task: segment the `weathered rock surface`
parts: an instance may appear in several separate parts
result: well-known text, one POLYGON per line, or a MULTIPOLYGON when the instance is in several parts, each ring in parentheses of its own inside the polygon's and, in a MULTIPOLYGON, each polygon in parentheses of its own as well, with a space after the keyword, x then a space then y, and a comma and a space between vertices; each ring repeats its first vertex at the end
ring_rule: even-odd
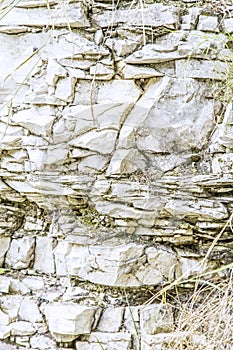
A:
POLYGON ((57 341, 62 342, 71 341, 75 339, 80 335, 85 334, 89 334, 95 321, 96 316, 98 321, 99 310, 97 308, 78 305, 73 303, 65 303, 61 304, 59 303, 55 303, 49 305, 45 307, 45 314, 48 322, 48 326, 50 331, 53 335, 57 341))
POLYGON ((3 3, 0 8, 0 253, 0 348, 29 348, 33 350, 79 349, 88 350, 136 350, 141 336, 142 350, 163 350, 168 339, 185 339, 187 334, 174 332, 174 318, 172 306, 168 303, 143 305, 159 288, 177 279, 189 279, 232 262, 232 233, 230 220, 233 207, 232 191, 233 127, 231 65, 233 51, 230 35, 233 31, 232 9, 227 6, 223 16, 219 12, 191 1, 140 2, 78 1, 65 2, 36 0, 3 3), (208 251, 217 236, 219 241, 208 251))

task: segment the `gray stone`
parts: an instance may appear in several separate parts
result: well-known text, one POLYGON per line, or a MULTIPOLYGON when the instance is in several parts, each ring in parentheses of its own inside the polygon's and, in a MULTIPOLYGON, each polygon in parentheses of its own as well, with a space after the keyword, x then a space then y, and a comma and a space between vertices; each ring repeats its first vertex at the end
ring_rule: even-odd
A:
POLYGON ((145 285, 155 285, 160 284, 163 280, 164 276, 171 279, 173 278, 178 262, 174 254, 170 251, 160 248, 147 248, 145 251, 145 246, 141 245, 131 244, 112 247, 113 246, 83 246, 64 242, 60 242, 55 250, 55 255, 56 269, 58 274, 63 275, 69 274, 95 283, 112 286, 129 286, 134 287, 145 285))
POLYGON ((55 94, 55 98, 68 102, 72 102, 74 97, 74 89, 76 81, 77 80, 73 77, 68 77, 66 78, 60 78, 57 83, 56 86, 55 94))
POLYGON ((54 267, 53 252, 53 245, 52 240, 48 237, 38 237, 36 238, 35 257, 34 262, 33 269, 40 272, 48 274, 53 274, 55 271, 54 267))
POLYGON ((147 67, 143 67, 126 64, 121 67, 118 68, 119 72, 125 80, 126 79, 142 79, 154 77, 160 77, 164 75, 164 74, 153 68, 147 67))
POLYGON ((25 238, 13 239, 11 243, 10 248, 7 253, 5 263, 6 261, 6 264, 14 269, 22 269, 27 268, 30 264, 33 258, 35 245, 35 241, 34 238, 30 237, 23 237, 25 238))
POLYGON ((92 155, 83 159, 79 162, 78 169, 81 173, 85 173, 89 174, 91 173, 102 172, 104 168, 105 168, 109 161, 109 157, 105 157, 99 154, 95 154, 97 155, 92 155))
POLYGON ((10 319, 9 315, 8 315, 2 311, 0 309, 0 324, 3 326, 8 326, 10 323, 10 319))
MULTIPOLYGON (((11 333, 11 327, 9 326, 4 325, 0 325, 0 338, 1 340, 5 339, 9 337, 11 333)), ((1 346, 1 342, 0 344, 1 346)))
POLYGON ((197 29, 199 30, 206 31, 215 32, 219 32, 218 16, 210 16, 200 15, 199 18, 197 29))
POLYGON ((84 28, 89 26, 89 22, 85 14, 83 6, 81 3, 75 3, 65 7, 57 5, 57 7, 53 9, 44 7, 40 8, 30 8, 30 9, 22 7, 16 5, 12 10, 7 12, 7 13, 1 21, 1 25, 8 26, 14 26, 12 25, 20 26, 20 25, 32 27, 41 27, 50 26, 61 27, 65 27, 69 26, 73 28, 84 28))
POLYGON ((23 282, 30 290, 35 291, 39 291, 43 289, 44 287, 44 282, 42 277, 38 276, 28 276, 23 279, 23 282))
POLYGON ((114 333, 110 333, 92 332, 90 336, 88 336, 86 341, 76 341, 76 349, 79 350, 84 350, 88 349, 93 350, 98 350, 100 347, 106 350, 130 350, 131 346, 131 335, 128 333, 124 332, 114 333))
POLYGON ((98 152, 102 154, 111 154, 115 147, 115 143, 117 135, 117 131, 108 129, 109 130, 95 130, 87 132, 84 134, 77 137, 71 141, 70 140, 70 145, 76 147, 87 149, 98 152))
POLYGON ((55 341, 48 336, 46 335, 36 335, 31 337, 30 338, 30 344, 32 348, 38 348, 41 350, 50 350, 55 349, 57 348, 56 343, 55 341))
POLYGON ((118 332, 122 324, 123 315, 124 309, 123 307, 113 308, 108 307, 108 308, 105 309, 102 314, 97 327, 97 331, 104 332, 118 332))
POLYGON ((162 304, 151 304, 151 305, 143 307, 140 311, 140 328, 143 333, 152 334, 150 335, 161 333, 171 332, 174 328, 174 322, 172 308, 169 304, 164 305, 162 304))
POLYGON ((55 118, 53 110, 49 107, 48 106, 44 106, 42 107, 34 107, 30 109, 20 111, 13 116, 12 119, 13 122, 26 128, 30 131, 40 136, 48 136, 50 133, 52 124, 55 118))
POLYGON ((94 307, 83 306, 73 303, 55 303, 45 306, 45 310, 44 310, 50 331, 57 341, 62 342, 71 341, 75 339, 82 334, 89 334, 95 319, 95 314, 98 315, 98 308, 94 307))
POLYGON ((229 67, 227 63, 228 62, 222 62, 218 60, 213 61, 203 60, 199 60, 191 59, 189 60, 177 60, 176 63, 176 74, 181 77, 193 78, 208 79, 221 80, 225 80, 228 74, 228 71, 229 67))
POLYGON ((165 210, 171 214, 181 218, 188 217, 193 217, 193 218, 197 217, 209 220, 220 220, 228 218, 228 212, 225 206, 221 202, 213 200, 207 200, 190 200, 189 201, 173 200, 168 201, 165 206, 165 210))
MULTIPOLYGON (((0 237, 0 267, 2 266, 4 262, 5 256, 10 246, 11 239, 9 238, 11 237, 0 237)), ((1 223, 0 225, 1 227, 1 223)))
POLYGON ((225 32, 230 34, 233 33, 233 18, 224 18, 223 20, 223 24, 225 31, 225 32))
POLYGON ((129 11, 128 9, 120 10, 115 10, 114 15, 109 11, 103 14, 97 14, 92 17, 95 24, 102 27, 108 27, 109 23, 113 26, 119 24, 124 23, 131 26, 142 26, 157 27, 164 26, 171 29, 176 29, 178 21, 179 9, 175 7, 171 6, 166 6, 160 3, 158 3, 139 9, 132 9, 129 11), (143 16, 141 15, 143 10, 143 16))
POLYGON ((22 336, 27 335, 31 335, 36 333, 36 331, 32 324, 32 323, 24 321, 19 321, 15 322, 12 322, 10 325, 11 331, 11 335, 20 335, 22 336))
POLYGON ((23 297, 19 295, 9 295, 11 296, 7 296, 1 297, 1 310, 5 313, 10 316, 11 321, 17 319, 20 306, 20 305, 23 299, 23 297))
POLYGON ((188 14, 187 14, 183 16, 182 17, 181 29, 185 30, 189 30, 194 29, 198 21, 199 14, 201 13, 202 9, 202 8, 193 7, 188 9, 188 14))
POLYGON ((0 281, 0 293, 5 293, 3 294, 7 293, 5 294, 9 293, 10 289, 11 282, 11 278, 7 276, 1 276, 0 281))
POLYGON ((25 297, 20 305, 19 311, 19 315, 21 319, 22 320, 31 322, 32 324, 38 322, 43 322, 43 319, 38 307, 38 306, 35 300, 34 300, 30 297, 25 297))
POLYGON ((132 53, 138 46, 141 41, 142 40, 137 41, 128 39, 109 39, 111 38, 107 39, 105 43, 111 50, 115 51, 116 55, 119 56, 125 56, 132 53))

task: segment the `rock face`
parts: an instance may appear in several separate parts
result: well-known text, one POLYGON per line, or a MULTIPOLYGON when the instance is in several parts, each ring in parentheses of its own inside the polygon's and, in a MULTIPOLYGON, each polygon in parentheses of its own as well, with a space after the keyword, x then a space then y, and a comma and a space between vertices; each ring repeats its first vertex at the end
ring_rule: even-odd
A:
POLYGON ((232 232, 229 220, 233 208, 232 185, 233 138, 232 83, 232 45, 229 34, 233 33, 233 20, 229 9, 223 14, 196 5, 190 1, 132 2, 120 1, 115 9, 111 1, 76 1, 66 2, 37 0, 16 2, 0 8, 0 272, 0 349, 14 349, 18 347, 45 350, 65 348, 84 350, 147 350, 162 349, 166 337, 173 338, 174 324, 173 308, 167 303, 143 305, 155 291, 178 279, 187 279, 219 267, 232 261, 232 232), (217 242, 210 252, 211 244, 217 236, 217 242))

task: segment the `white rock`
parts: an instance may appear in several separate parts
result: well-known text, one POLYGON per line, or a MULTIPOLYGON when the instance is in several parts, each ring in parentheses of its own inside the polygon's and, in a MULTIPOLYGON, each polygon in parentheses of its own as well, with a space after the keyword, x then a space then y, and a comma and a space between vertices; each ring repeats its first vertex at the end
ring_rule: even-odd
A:
POLYGON ((40 8, 22 8, 15 6, 12 10, 7 13, 1 21, 1 25, 10 26, 15 25, 20 26, 18 25, 39 27, 44 27, 48 26, 63 27, 71 26, 73 28, 79 28, 88 27, 89 23, 83 9, 83 5, 80 3, 76 3, 72 4, 69 4, 69 6, 58 6, 55 8, 48 8, 44 7, 40 8))
POLYGON ((110 80, 113 76, 115 74, 114 70, 112 66, 107 66, 103 64, 100 62, 98 62, 95 66, 91 66, 90 68, 90 72, 91 78, 95 77, 95 79, 99 80, 110 80))
POLYGON ((53 303, 55 304, 46 305, 44 310, 48 324, 49 329, 57 341, 61 341, 65 342, 74 340, 81 334, 89 334, 91 331, 92 325, 95 319, 95 314, 98 308, 94 307, 83 306, 73 303, 53 303))
POLYGON ((5 256, 10 246, 10 244, 11 238, 9 237, 0 237, 0 267, 2 266, 4 262, 5 256))
POLYGON ((233 33, 233 18, 224 18, 223 20, 223 24, 225 31, 225 32, 230 34, 233 33))
POLYGON ((217 60, 213 61, 207 60, 199 60, 192 59, 188 60, 177 60, 176 63, 176 74, 181 77, 194 78, 206 79, 210 79, 225 80, 228 74, 228 71, 229 67, 227 62, 222 62, 217 60))
POLYGON ((43 289, 44 287, 44 281, 42 277, 36 276, 28 276, 23 279, 23 283, 30 289, 33 291, 39 291, 43 289))
POLYGON ((8 343, 2 342, 0 340, 0 346, 1 350, 18 350, 17 347, 8 343))
MULTIPOLYGON (((117 149, 114 153, 112 157, 108 168, 106 174, 108 176, 130 174, 137 171, 141 171, 143 173, 146 167, 146 158, 136 149, 117 149)), ((125 124, 122 129, 122 131, 120 135, 121 137, 121 141, 122 143, 124 137, 123 133, 125 132, 126 133, 127 126, 125 124)), ((126 135, 126 139, 130 139, 130 136, 126 135)), ((132 131, 132 127, 129 127, 130 131, 132 131)))
POLYGON ((72 102, 72 101, 74 97, 74 89, 76 81, 77 80, 73 77, 68 77, 66 78, 60 78, 56 84, 55 97, 61 100, 68 102, 72 102))
POLYGON ((0 325, 5 326, 9 325, 9 324, 11 320, 8 314, 7 314, 0 310, 0 325))
POLYGON ((53 247, 52 240, 48 237, 36 237, 36 241, 35 254, 33 269, 40 272, 48 274, 53 274, 55 270, 54 268, 53 251, 53 247))
POLYGON ((213 200, 205 200, 196 200, 198 201, 192 200, 187 201, 175 200, 169 200, 165 206, 165 210, 171 214, 171 215, 175 215, 181 218, 188 217, 202 217, 203 219, 214 220, 220 220, 228 218, 228 212, 225 206, 221 202, 213 200))
POLYGON ((145 333, 153 335, 153 334, 171 332, 174 328, 174 320, 173 316, 172 307, 167 304, 166 305, 160 304, 151 304, 151 305, 143 307, 140 311, 140 328, 143 333, 145 333))
POLYGON ((87 149, 98 152, 102 154, 111 154, 115 147, 115 143, 117 135, 117 131, 108 129, 110 130, 95 130, 87 132, 84 134, 79 136, 72 140, 69 144, 72 146, 87 149))
POLYGON ((29 293, 30 293, 30 289, 22 282, 16 278, 12 278, 11 281, 10 285, 10 289, 12 293, 16 293, 18 294, 25 295, 29 293))
POLYGON ((93 350, 97 350, 101 347, 100 346, 104 349, 109 350, 130 350, 131 346, 131 335, 128 333, 124 332, 114 333, 110 333, 92 332, 90 336, 88 338, 87 336, 87 341, 81 341, 77 340, 75 344, 77 350, 84 350, 88 349, 93 350))
MULTIPOLYGON (((0 325, 0 338, 1 340, 4 339, 8 338, 10 336, 11 332, 11 328, 10 326, 0 325)), ((1 342, 0 345, 1 347, 1 342)))
POLYGON ((125 307, 124 321, 124 325, 128 331, 132 334, 136 335, 140 328, 139 322, 140 320, 139 311, 140 313, 141 306, 130 306, 132 305, 125 307))
POLYGON ((232 168, 233 160, 233 153, 224 153, 226 154, 215 155, 213 158, 212 165, 212 169, 214 174, 224 174, 233 173, 233 166, 232 168))
POLYGON ((97 103, 115 102, 116 103, 136 102, 139 97, 141 93, 140 90, 133 81, 130 81, 114 80, 106 84, 105 84, 99 89, 97 97, 97 103))
POLYGON ((22 336, 27 335, 31 335, 35 333, 36 331, 32 324, 32 323, 24 321, 17 321, 19 322, 14 322, 10 324, 11 331, 11 335, 20 335, 22 336))
POLYGON ((48 59, 47 71, 46 78, 46 83, 51 86, 54 87, 56 84, 59 78, 59 77, 63 77, 63 78, 67 76, 67 72, 64 67, 57 63, 57 60, 53 58, 49 58, 51 59, 48 59))
POLYGON ((51 131, 51 127, 55 117, 53 114, 53 110, 50 107, 46 106, 43 106, 39 107, 34 107, 30 109, 20 111, 14 114, 11 121, 26 128, 33 133, 34 133, 40 136, 47 136, 49 135, 51 131))
POLYGON ((119 56, 125 56, 132 53, 138 46, 141 42, 141 40, 137 41, 136 40, 122 39, 118 39, 116 38, 112 39, 110 38, 105 41, 106 46, 107 46, 112 49, 111 50, 115 51, 116 55, 119 56))
MULTIPOLYGON (((174 153, 174 146, 176 154, 196 148, 201 149, 205 143, 213 126, 214 105, 212 101, 203 99, 203 94, 197 82, 192 79, 174 79, 165 77, 160 80, 151 78, 151 82, 142 98, 138 101, 126 119, 119 136, 118 148, 113 156, 110 168, 114 166, 113 160, 118 157, 117 152, 122 152, 121 148, 126 148, 133 152, 132 148, 139 149, 140 153, 150 156, 155 153, 174 153)), ((124 160, 124 156, 119 157, 122 163, 124 160)), ((135 160, 136 165, 140 163, 137 158, 135 160)))
POLYGON ((56 348, 56 342, 48 336, 44 335, 38 335, 30 337, 30 344, 32 348, 38 348, 41 350, 51 350, 54 348, 56 348))
POLYGON ((105 167, 107 164, 109 160, 108 158, 98 154, 94 155, 92 155, 85 158, 80 161, 78 165, 78 170, 82 173, 87 173, 87 174, 91 173, 95 173, 99 171, 102 172, 102 171, 105 167))
POLYGON ((92 16, 94 23, 102 27, 108 27, 109 23, 110 23, 114 26, 118 24, 124 23, 128 25, 135 26, 142 26, 157 27, 164 26, 168 28, 174 29, 177 27, 179 10, 178 8, 171 6, 166 6, 160 3, 158 3, 139 9, 133 9, 129 10, 127 9, 119 10, 115 10, 113 16, 112 11, 105 12, 104 14, 97 14, 92 16), (143 16, 141 15, 143 10, 143 16))
MULTIPOLYGON (((0 281, 0 293, 9 293, 11 282, 11 278, 7 276, 1 276, 0 281)), ((1 247, 1 243, 0 241, 0 245, 1 247)))
POLYGON ((188 9, 188 14, 183 16, 182 17, 181 29, 186 30, 194 29, 196 24, 198 20, 198 17, 202 10, 202 9, 197 7, 193 7, 188 9))
POLYGON ((218 17, 216 16, 210 16, 201 15, 200 14, 197 28, 198 30, 214 32, 219 32, 219 28, 218 17))
POLYGON ((182 278, 187 279, 191 277, 192 276, 200 274, 206 271, 206 265, 203 265, 202 261, 199 259, 186 258, 181 256, 179 256, 179 269, 177 269, 177 277, 183 276, 182 277, 182 278))
POLYGON ((12 241, 9 249, 6 256, 6 262, 7 266, 9 266, 15 269, 20 269, 27 268, 30 264, 33 258, 34 250, 35 246, 35 242, 34 238, 30 237, 23 237, 25 238, 13 239, 12 241))
POLYGON ((123 307, 113 308, 109 307, 105 309, 102 314, 100 320, 98 324, 97 330, 101 332, 118 332, 122 324, 123 315, 124 309, 123 307))
POLYGON ((1 298, 1 309, 4 313, 8 314, 11 320, 15 320, 18 316, 20 305, 23 299, 23 297, 19 295, 12 295, 10 296, 5 296, 1 298))
POLYGON ((30 297, 25 297, 22 301, 21 306, 20 304, 19 315, 22 321, 28 321, 32 323, 32 324, 38 322, 43 322, 43 319, 38 307, 36 301, 34 300, 30 297))
POLYGON ((124 79, 142 79, 154 77, 160 77, 164 75, 164 74, 153 68, 149 67, 143 67, 126 64, 126 65, 121 68, 119 68, 120 72, 122 75, 124 79))

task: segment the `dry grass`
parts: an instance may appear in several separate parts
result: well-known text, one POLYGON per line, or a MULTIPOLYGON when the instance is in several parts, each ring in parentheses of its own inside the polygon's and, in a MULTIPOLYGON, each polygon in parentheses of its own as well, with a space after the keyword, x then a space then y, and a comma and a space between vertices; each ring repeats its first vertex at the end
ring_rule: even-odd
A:
POLYGON ((232 275, 227 279, 229 280, 216 284, 210 284, 195 291, 186 303, 179 301, 177 303, 177 308, 176 331, 173 338, 165 345, 164 349, 169 350, 233 350, 233 294, 232 275))

